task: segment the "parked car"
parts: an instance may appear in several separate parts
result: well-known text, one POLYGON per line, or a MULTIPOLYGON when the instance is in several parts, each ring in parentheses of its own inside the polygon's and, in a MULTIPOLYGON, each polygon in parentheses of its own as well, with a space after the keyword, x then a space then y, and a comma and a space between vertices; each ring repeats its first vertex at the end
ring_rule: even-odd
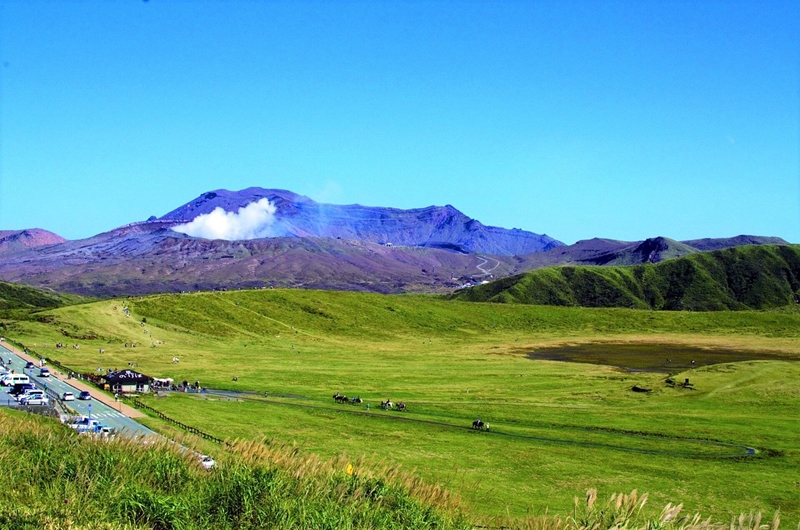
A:
POLYGON ((44 367, 42 368, 41 368, 39 373, 39 377, 50 377, 51 374, 50 373, 49 369, 45 367, 44 367))
POLYGON ((78 397, 79 400, 90 400, 93 398, 92 397, 89 391, 81 391, 78 397))
POLYGON ((95 429, 95 434, 105 438, 114 435, 114 431, 112 428, 102 425, 98 425, 95 429))
POLYGON ((29 393, 24 395, 18 400, 21 405, 45 405, 49 404, 49 400, 45 394, 41 391, 33 391, 29 393))
POLYGON ((18 396, 32 390, 37 390, 37 387, 33 383, 28 382, 24 383, 18 383, 13 386, 8 392, 11 396, 18 396))
POLYGON ((215 465, 215 463, 214 459, 207 455, 200 455, 200 462, 203 467, 207 470, 208 470, 212 469, 215 465))
POLYGON ((70 427, 76 429, 79 433, 88 432, 94 432, 100 425, 98 421, 84 416, 70 423, 70 427))
POLYGON ((61 397, 62 401, 74 401, 75 397, 73 393, 71 392, 64 392, 61 397))

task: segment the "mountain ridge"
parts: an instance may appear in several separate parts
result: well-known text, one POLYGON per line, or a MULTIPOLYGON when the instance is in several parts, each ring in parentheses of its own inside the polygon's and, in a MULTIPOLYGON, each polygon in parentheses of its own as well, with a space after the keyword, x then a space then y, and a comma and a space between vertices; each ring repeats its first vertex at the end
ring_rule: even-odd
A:
POLYGON ((187 224, 201 215, 209 215, 218 207, 231 214, 265 198, 276 208, 271 229, 273 236, 282 237, 355 239, 374 243, 416 247, 431 247, 467 253, 487 253, 497 255, 513 255, 537 252, 564 245, 547 235, 521 230, 487 226, 467 216, 451 205, 406 209, 364 206, 359 204, 339 205, 320 203, 291 191, 253 187, 235 192, 222 189, 208 192, 157 219, 187 224))
MULTIPOLYGON (((547 236, 521 230, 486 226, 449 205, 410 209, 325 205, 287 190, 273 190, 255 187, 235 192, 220 190, 205 193, 160 217, 130 223, 81 240, 68 241, 55 234, 38 229, 0 232, 10 244, 0 245, 0 279, 89 296, 117 296, 188 290, 266 287, 291 287, 358 290, 388 293, 419 292, 449 292, 457 288, 552 265, 621 265, 658 262, 702 251, 696 247, 661 236, 636 243, 596 237, 567 246, 547 236), (174 229, 221 208, 230 216, 264 198, 272 203, 275 231, 282 236, 235 240, 193 237, 174 229)), ((779 238, 744 236, 691 241, 702 248, 722 248, 733 245, 786 242, 779 238)))
POLYGON ((624 307, 661 310, 723 310, 768 309, 800 303, 800 245, 747 245, 705 252, 699 252, 655 264, 651 263, 627 266, 584 266, 568 265, 542 268, 456 292, 451 298, 477 302, 517 303, 594 307, 624 307))

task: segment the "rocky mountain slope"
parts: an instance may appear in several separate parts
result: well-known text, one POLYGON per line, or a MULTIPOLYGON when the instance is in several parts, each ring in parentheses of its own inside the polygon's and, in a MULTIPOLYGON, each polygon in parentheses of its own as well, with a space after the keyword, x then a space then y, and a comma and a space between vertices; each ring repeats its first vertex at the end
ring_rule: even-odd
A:
POLYGON ((657 262, 694 253, 704 248, 721 248, 738 245, 784 242, 778 238, 763 238, 752 236, 679 242, 664 237, 639 242, 593 239, 566 246, 546 235, 486 226, 449 206, 405 210, 354 205, 325 205, 285 190, 250 188, 237 192, 222 190, 209 192, 163 216, 127 225, 83 240, 69 241, 41 229, 0 232, 0 279, 89 296, 112 296, 207 289, 259 288, 268 286, 361 290, 389 293, 412 292, 443 292, 551 265, 564 264, 616 265, 657 262), (187 226, 202 225, 206 228, 233 223, 259 224, 255 229, 237 233, 256 234, 256 239, 219 238, 214 231, 206 237, 188 236, 187 226), (245 212, 255 204, 262 206, 255 216, 245 212))
POLYGON ((68 240, 60 236, 51 232, 41 229, 35 228, 33 229, 0 231, 0 254, 40 247, 43 246, 62 243, 68 240))
POLYGON ((291 287, 360 290, 389 293, 449 291, 467 282, 475 282, 494 274, 504 277, 515 270, 509 258, 485 259, 476 254, 465 254, 434 248, 387 246, 374 243, 341 239, 284 237, 234 241, 200 239, 173 231, 160 220, 126 226, 91 238, 4 256, 0 263, 0 277, 6 280, 90 296, 117 296, 162 292, 269 287, 291 287))
POLYGON ((450 205, 404 210, 394 208, 324 204, 286 190, 265 189, 255 187, 236 192, 217 190, 209 192, 161 217, 162 221, 187 223, 220 207, 227 212, 234 212, 265 198, 275 207, 274 218, 270 227, 270 235, 279 237, 326 238, 352 240, 397 246, 439 248, 466 253, 484 253, 507 256, 537 252, 564 245, 551 237, 517 229, 511 230, 488 226, 468 217, 450 205))

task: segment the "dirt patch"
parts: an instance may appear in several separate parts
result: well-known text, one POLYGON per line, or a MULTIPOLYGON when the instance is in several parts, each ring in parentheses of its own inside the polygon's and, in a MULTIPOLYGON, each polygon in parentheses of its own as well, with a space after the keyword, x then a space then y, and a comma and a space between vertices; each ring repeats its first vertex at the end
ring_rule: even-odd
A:
POLYGON ((528 359, 584 363, 617 367, 630 372, 654 372, 673 373, 703 366, 725 363, 759 360, 770 360, 795 361, 800 360, 797 356, 777 353, 719 349, 710 349, 674 344, 634 344, 590 343, 553 348, 541 348, 527 355, 528 359))

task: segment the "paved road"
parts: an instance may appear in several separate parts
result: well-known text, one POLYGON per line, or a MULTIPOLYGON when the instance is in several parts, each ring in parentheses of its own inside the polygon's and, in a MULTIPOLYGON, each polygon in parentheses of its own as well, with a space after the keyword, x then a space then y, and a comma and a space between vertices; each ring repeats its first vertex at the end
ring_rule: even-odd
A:
MULTIPOLYGON (((50 377, 39 377, 38 361, 6 344, 0 344, 0 354, 3 364, 12 368, 17 372, 27 374, 33 383, 46 390, 51 397, 55 394, 60 396, 67 391, 72 392, 77 397, 82 390, 89 390, 94 399, 87 401, 76 400, 64 404, 76 414, 88 416, 111 428, 120 433, 126 433, 134 436, 143 435, 155 435, 155 432, 133 420, 130 416, 143 417, 142 413, 125 404, 116 402, 112 398, 81 381, 67 378, 52 368, 50 377), (33 361, 38 368, 25 370, 25 366, 28 361, 33 361)), ((13 398, 6 393, 7 388, 0 391, 0 405, 7 405, 10 399, 13 403, 13 398)))

